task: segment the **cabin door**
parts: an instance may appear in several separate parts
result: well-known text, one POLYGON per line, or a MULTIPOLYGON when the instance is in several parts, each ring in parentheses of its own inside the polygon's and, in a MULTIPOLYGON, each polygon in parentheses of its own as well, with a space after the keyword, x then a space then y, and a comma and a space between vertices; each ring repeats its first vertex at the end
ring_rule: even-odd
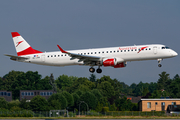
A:
POLYGON ((157 46, 154 46, 153 49, 154 54, 157 54, 157 46))

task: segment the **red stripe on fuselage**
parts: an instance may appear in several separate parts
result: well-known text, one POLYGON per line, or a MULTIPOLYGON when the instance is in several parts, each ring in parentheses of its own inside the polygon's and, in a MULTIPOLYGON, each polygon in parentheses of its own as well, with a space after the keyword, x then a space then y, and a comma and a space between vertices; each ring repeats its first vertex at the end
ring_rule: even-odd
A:
POLYGON ((43 52, 36 50, 31 47, 28 48, 22 51, 17 53, 18 56, 27 55, 32 54, 43 53, 43 52))

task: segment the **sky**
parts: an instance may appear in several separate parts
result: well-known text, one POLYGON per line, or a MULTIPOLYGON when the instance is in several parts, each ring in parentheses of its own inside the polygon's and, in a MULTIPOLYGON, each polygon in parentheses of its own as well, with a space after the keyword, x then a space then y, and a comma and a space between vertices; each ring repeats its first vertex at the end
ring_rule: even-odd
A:
MULTIPOLYGON (((33 48, 44 52, 59 51, 57 44, 59 44, 64 50, 71 50, 91 48, 116 47, 121 46, 152 44, 161 44, 166 45, 180 54, 180 50, 179 46, 180 42, 180 0, 12 0, 14 1, 1 0, 0 9, 0 42, 1 40, 0 49, 0 56, 1 60, 0 65, 0 75, 1 77, 13 70, 26 72, 29 71, 36 71, 44 77, 53 73, 55 78, 63 74, 70 76, 85 77, 90 78, 89 66, 72 66, 60 67, 44 66, 20 62, 12 61, 6 56, 4 54, 16 55, 14 44, 12 39, 11 32, 19 32, 22 36, 33 48)), ((128 62, 126 67, 124 68, 102 67, 102 74, 94 73, 98 79, 104 75, 109 76, 113 79, 116 79, 129 85, 133 83, 137 84, 141 81, 144 82, 157 82, 160 74, 164 71, 170 74, 170 78, 173 78, 176 74, 180 74, 180 58, 179 56, 172 58, 163 60, 161 69, 158 67, 158 63, 156 60, 146 61, 128 62)))

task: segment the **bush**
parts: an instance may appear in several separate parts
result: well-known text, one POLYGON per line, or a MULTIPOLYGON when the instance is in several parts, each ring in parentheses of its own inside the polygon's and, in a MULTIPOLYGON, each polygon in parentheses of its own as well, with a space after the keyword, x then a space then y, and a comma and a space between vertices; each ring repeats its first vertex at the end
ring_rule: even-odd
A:
POLYGON ((76 113, 71 112, 67 113, 69 114, 69 117, 75 117, 76 115, 76 113))
POLYGON ((153 111, 155 112, 152 111, 148 112, 134 111, 110 111, 103 114, 106 114, 108 116, 164 116, 165 114, 165 112, 163 111, 153 111))
POLYGON ((0 117, 33 117, 33 112, 28 110, 27 112, 26 110, 20 111, 11 111, 3 109, 0 109, 0 117))
POLYGON ((102 112, 108 112, 109 111, 109 107, 103 107, 102 110, 102 112))

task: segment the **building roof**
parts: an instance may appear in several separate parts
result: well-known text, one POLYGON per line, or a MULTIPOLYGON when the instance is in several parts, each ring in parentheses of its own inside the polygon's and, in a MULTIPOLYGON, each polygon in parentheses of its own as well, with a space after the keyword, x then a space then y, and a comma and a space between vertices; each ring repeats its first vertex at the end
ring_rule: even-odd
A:
POLYGON ((166 99, 141 99, 141 101, 167 101, 174 100, 172 101, 176 100, 180 100, 180 98, 175 98, 171 99, 173 98, 170 98, 166 99))

